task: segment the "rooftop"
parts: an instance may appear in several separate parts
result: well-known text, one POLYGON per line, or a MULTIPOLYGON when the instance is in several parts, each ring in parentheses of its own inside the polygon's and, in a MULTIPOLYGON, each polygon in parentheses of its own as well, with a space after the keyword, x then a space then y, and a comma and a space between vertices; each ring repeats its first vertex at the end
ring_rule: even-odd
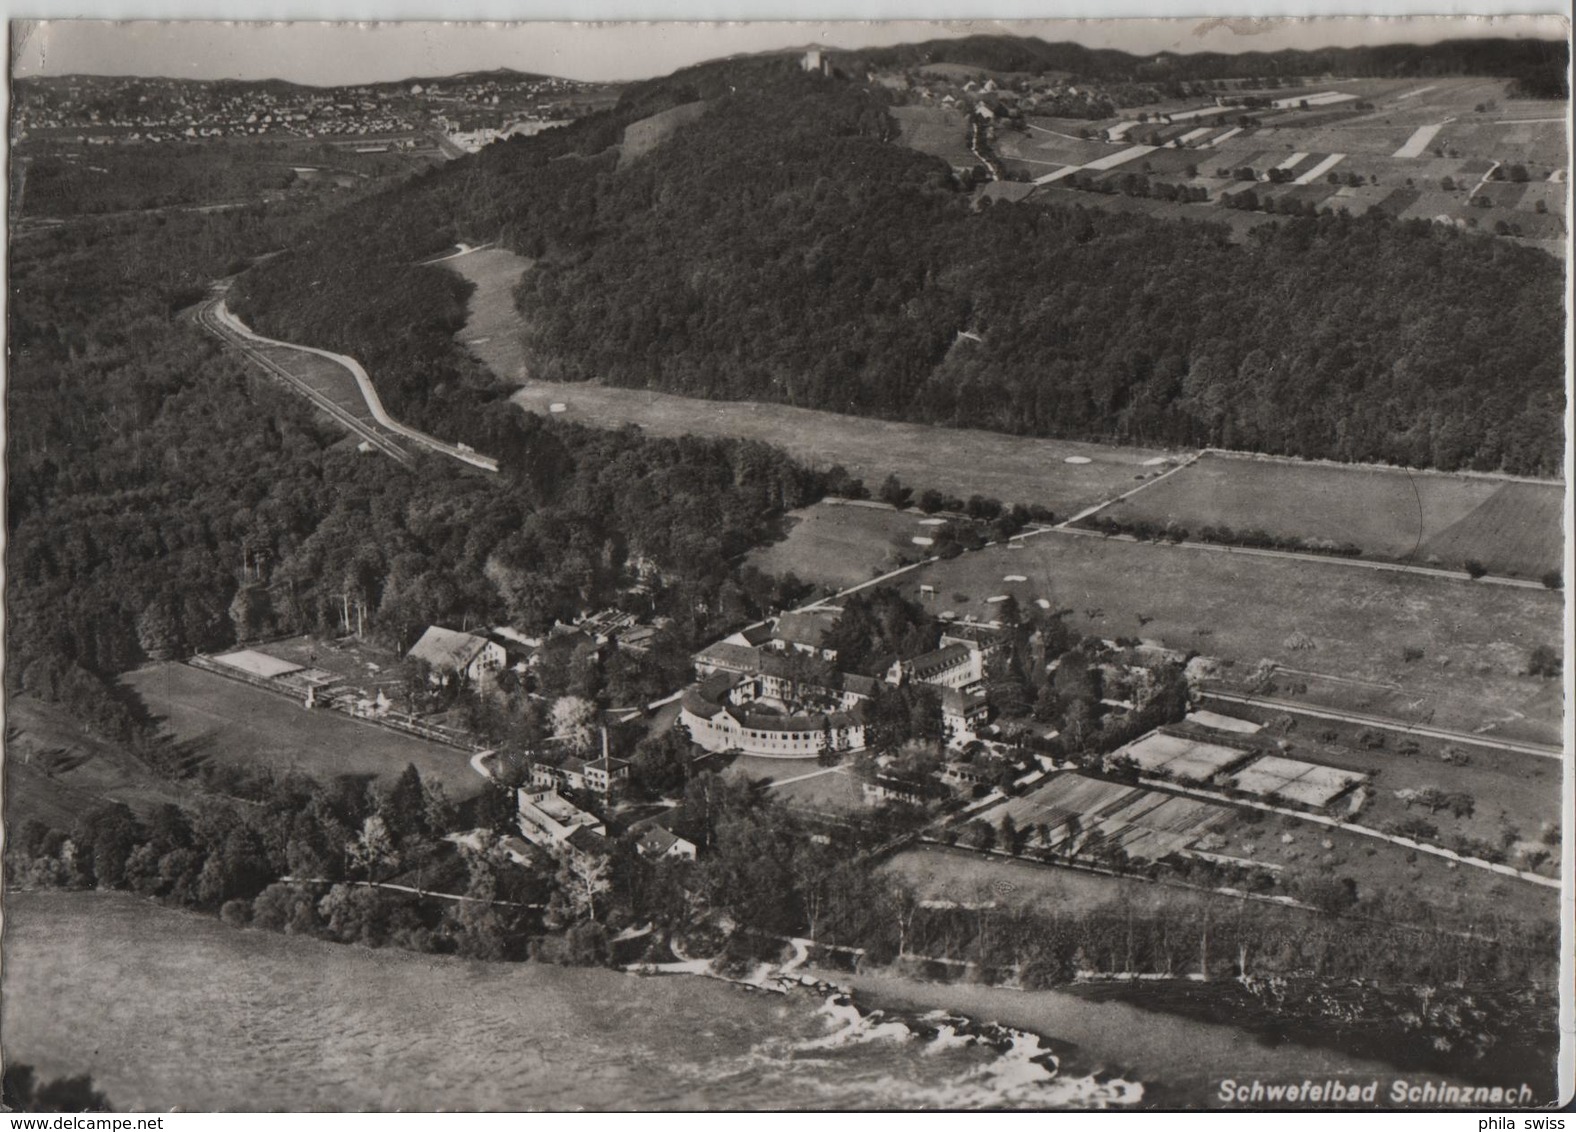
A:
POLYGON ((435 668, 458 670, 464 669, 479 655, 489 642, 481 637, 436 626, 430 626, 406 656, 425 662, 435 668))

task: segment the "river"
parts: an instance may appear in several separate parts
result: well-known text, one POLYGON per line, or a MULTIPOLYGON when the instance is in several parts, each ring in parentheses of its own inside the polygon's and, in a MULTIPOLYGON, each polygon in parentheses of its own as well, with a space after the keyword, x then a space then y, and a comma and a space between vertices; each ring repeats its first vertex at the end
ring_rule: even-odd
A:
POLYGON ((704 978, 468 961, 389 950, 375 951, 224 926, 214 919, 111 893, 23 892, 8 895, 4 963, 4 1054, 49 1076, 89 1072, 117 1107, 144 1110, 335 1110, 1055 1108, 1209 1105, 1218 1080, 1231 1075, 1290 1081, 1311 1074, 1366 1080, 1394 1075, 1383 1066, 1324 1051, 1266 1046, 1233 1029, 1060 994, 939 986, 878 975, 853 979, 859 1002, 822 987, 775 994, 704 978))

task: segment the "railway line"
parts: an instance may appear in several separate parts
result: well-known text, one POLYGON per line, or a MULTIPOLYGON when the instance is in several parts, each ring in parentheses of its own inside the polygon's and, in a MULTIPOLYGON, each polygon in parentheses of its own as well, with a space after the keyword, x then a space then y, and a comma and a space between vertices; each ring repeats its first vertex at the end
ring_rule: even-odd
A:
POLYGON ((404 467, 413 467, 415 462, 410 452, 373 424, 354 415, 300 377, 290 372, 229 326, 217 314, 223 300, 221 296, 204 301, 198 308, 195 317, 201 327, 304 397, 350 431, 404 467))

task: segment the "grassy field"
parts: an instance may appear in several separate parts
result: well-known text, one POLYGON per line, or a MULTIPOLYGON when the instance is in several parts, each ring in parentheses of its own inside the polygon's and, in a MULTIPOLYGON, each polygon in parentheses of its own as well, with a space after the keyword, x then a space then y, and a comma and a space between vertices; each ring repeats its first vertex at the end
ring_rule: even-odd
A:
POLYGON ((784 540, 751 552, 746 562, 769 574, 780 576, 791 573, 808 582, 840 590, 924 557, 929 551, 910 540, 933 534, 933 524, 922 523, 928 516, 915 510, 899 511, 829 502, 822 502, 789 514, 789 532, 784 540))
POLYGON ((180 787, 158 776, 130 753, 85 732, 67 711, 25 696, 8 696, 5 705, 5 820, 14 829, 30 817, 67 831, 87 808, 102 802, 119 801, 140 812, 165 802, 180 803, 187 800, 180 787))
POLYGON ((409 763, 442 782, 453 798, 468 797, 480 788, 483 780, 469 767, 467 753, 421 740, 324 709, 310 711, 284 697, 179 663, 169 662, 147 666, 126 675, 123 681, 138 694, 151 713, 163 719, 166 732, 194 756, 252 767, 295 768, 323 782, 341 775, 367 776, 391 783, 409 763))
POLYGON ((532 262, 502 249, 485 249, 443 261, 440 267, 453 271, 474 284, 475 288, 468 301, 466 326, 458 337, 481 362, 503 381, 525 381, 526 367, 513 291, 532 262))
POLYGON ((1038 438, 1016 437, 982 431, 884 421, 768 403, 707 401, 654 392, 579 383, 532 382, 515 394, 513 400, 527 411, 546 414, 554 403, 565 405, 564 417, 594 426, 614 428, 633 423, 655 436, 694 435, 751 439, 773 444, 813 467, 824 469, 840 463, 875 491, 890 473, 916 489, 933 488, 964 498, 976 493, 1011 503, 1040 504, 1062 516, 1127 490, 1146 462, 1169 454, 1161 451, 1038 438), (1067 457, 1086 457, 1088 464, 1065 464, 1067 457))
MULTIPOLYGON (((1363 728, 1339 722, 1283 716, 1272 709, 1232 705, 1230 714, 1271 724, 1249 743, 1269 749, 1283 742, 1277 753, 1372 776, 1357 822, 1379 830, 1408 817, 1421 817, 1435 824, 1445 845, 1458 835, 1498 843, 1507 824, 1524 840, 1537 841, 1545 829, 1560 821, 1562 767, 1558 761, 1515 752, 1454 745, 1444 740, 1418 735, 1403 749, 1406 736, 1386 735, 1384 748, 1366 749, 1359 738, 1363 728), (1422 791, 1431 787, 1447 793, 1464 792, 1475 800, 1474 812, 1457 816, 1445 809, 1430 815, 1424 806, 1409 809, 1398 793, 1422 791), (1450 751, 1466 762, 1446 762, 1443 756, 1450 751)), ((1218 737, 1218 733, 1185 727, 1204 738, 1218 737)))
POLYGON ((1257 529, 1276 535, 1359 545, 1368 557, 1460 569, 1469 558, 1479 560, 1493 573, 1534 578, 1561 565, 1564 485, 1498 481, 1491 479, 1229 457, 1211 454, 1100 513, 1124 521, 1175 522, 1195 532, 1205 525, 1226 526, 1238 531, 1257 529))
MULTIPOLYGON (((1122 878, 996 857, 988 857, 966 850, 924 844, 895 854, 883 867, 887 873, 904 878, 923 899, 969 904, 988 903, 1052 907, 1075 912, 1087 912, 1115 904, 1130 905, 1135 912, 1205 905, 1225 910, 1236 908, 1241 901, 1229 896, 1151 883, 1137 878, 1122 878)), ((1306 915, 1295 909, 1286 909, 1289 916, 1306 915)))
MULTIPOLYGON (((1011 591, 1023 606, 1042 599, 1080 633, 1105 637, 1140 636, 1234 662, 1227 678, 1242 679, 1264 657, 1294 668, 1369 681, 1388 689, 1388 700, 1369 709, 1384 714, 1405 708, 1413 719, 1430 713, 1435 727, 1489 730, 1513 720, 1557 745, 1562 711, 1543 680, 1524 675, 1529 649, 1538 644, 1557 645, 1562 595, 1548 591, 1478 585, 1362 568, 1348 563, 1278 559, 1055 533, 923 566, 898 580, 902 594, 916 600, 920 584, 934 586, 940 610, 987 619, 993 607, 984 599, 1011 591), (1407 662, 1402 649, 1422 649, 1423 660, 1407 662), (1024 575, 1024 583, 1004 583, 1008 574, 1024 575)), ((1306 700, 1324 703, 1323 687, 1310 681, 1306 700)))

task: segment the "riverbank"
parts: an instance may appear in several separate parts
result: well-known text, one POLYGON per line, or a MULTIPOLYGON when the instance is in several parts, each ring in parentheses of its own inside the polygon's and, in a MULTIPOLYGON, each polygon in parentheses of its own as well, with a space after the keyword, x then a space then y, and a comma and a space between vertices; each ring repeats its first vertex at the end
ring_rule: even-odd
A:
MULTIPOLYGON (((1299 1082, 1304 1080, 1379 1081, 1381 1094, 1405 1074, 1385 1062, 1290 1042, 1262 1040, 1235 1026, 1142 1009, 1128 1003, 1100 999, 1072 990, 1025 991, 960 983, 950 984, 929 982, 886 971, 855 973, 808 970, 804 972, 848 987, 866 1008, 910 1012, 944 1010, 1052 1037, 1063 1058, 1063 1073, 1077 1076, 1116 1073, 1145 1082, 1144 1107, 1220 1107, 1219 1090, 1223 1081, 1299 1082)), ((1430 1073, 1426 1079, 1466 1084, 1460 1077, 1430 1073)))

